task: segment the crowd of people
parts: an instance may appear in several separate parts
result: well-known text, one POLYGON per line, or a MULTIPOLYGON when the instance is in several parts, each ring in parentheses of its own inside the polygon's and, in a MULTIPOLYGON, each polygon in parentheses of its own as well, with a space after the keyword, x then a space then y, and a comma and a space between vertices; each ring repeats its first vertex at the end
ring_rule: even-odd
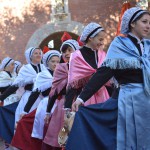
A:
POLYGON ((2 60, 0 66, 0 136, 5 143, 5 149, 9 150, 10 147, 16 150, 108 150, 150 150, 150 108, 150 40, 145 38, 150 34, 150 13, 138 7, 133 7, 125 11, 122 18, 121 27, 121 35, 115 37, 111 43, 107 52, 103 50, 106 33, 104 28, 98 23, 92 22, 85 26, 80 37, 80 42, 73 39, 67 39, 63 41, 59 50, 49 50, 43 51, 39 48, 33 47, 28 48, 25 52, 26 64, 23 65, 18 61, 13 60, 13 58, 7 57, 2 60), (68 123, 65 118, 69 118, 70 113, 75 111, 75 116, 71 126, 71 131, 67 132, 68 123), (59 140, 66 138, 65 143, 61 146, 59 140), (62 137, 58 135, 62 132, 62 137))

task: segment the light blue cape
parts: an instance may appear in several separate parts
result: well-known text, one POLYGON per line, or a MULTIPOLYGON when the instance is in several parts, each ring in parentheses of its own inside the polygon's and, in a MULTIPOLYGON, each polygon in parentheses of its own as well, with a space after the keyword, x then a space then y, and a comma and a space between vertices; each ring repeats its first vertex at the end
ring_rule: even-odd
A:
POLYGON ((139 52, 135 45, 133 43, 128 37, 123 37, 119 36, 115 38, 111 44, 108 50, 105 61, 103 62, 102 66, 110 67, 112 69, 138 69, 138 68, 142 69, 143 75, 144 86, 145 92, 149 94, 150 96, 150 40, 144 39, 144 51, 141 57, 139 53, 139 52))

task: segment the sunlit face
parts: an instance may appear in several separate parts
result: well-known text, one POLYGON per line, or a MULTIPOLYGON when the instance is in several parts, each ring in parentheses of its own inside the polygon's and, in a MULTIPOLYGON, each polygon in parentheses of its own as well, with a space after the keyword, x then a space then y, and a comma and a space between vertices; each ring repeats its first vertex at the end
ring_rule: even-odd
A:
POLYGON ((95 37, 91 38, 89 38, 88 44, 91 48, 95 50, 98 50, 105 45, 104 44, 105 33, 106 32, 102 31, 98 33, 95 37))
POLYGON ((63 50, 62 55, 66 62, 69 62, 70 57, 72 52, 74 52, 74 49, 70 47, 68 47, 64 52, 63 50))
POLYGON ((51 58, 48 63, 48 66, 50 70, 54 71, 57 65, 60 61, 60 58, 58 56, 55 56, 51 57, 51 58))
POLYGON ((141 39, 148 36, 150 33, 150 15, 148 14, 144 14, 140 19, 135 22, 131 23, 131 32, 135 35, 140 39, 141 39))
POLYGON ((5 70, 8 71, 12 73, 14 69, 15 66, 14 61, 12 63, 5 67, 5 70))
POLYGON ((32 63, 37 64, 41 63, 42 55, 41 50, 39 49, 35 49, 31 57, 31 59, 32 63))

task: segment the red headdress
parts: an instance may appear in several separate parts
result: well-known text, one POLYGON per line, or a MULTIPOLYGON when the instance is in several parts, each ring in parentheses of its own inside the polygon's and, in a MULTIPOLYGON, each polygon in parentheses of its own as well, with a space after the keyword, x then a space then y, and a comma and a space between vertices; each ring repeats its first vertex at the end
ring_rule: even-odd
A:
POLYGON ((64 32, 64 33, 61 38, 62 43, 66 41, 67 40, 72 39, 72 38, 69 34, 68 32, 64 32))
POLYGON ((79 46, 83 46, 84 44, 84 43, 80 41, 80 35, 77 40, 77 41, 79 44, 79 46))
POLYGON ((124 35, 120 33, 121 24, 122 18, 124 14, 124 13, 127 9, 131 8, 131 6, 129 2, 124 2, 126 3, 123 3, 121 11, 120 18, 118 24, 116 36, 120 35, 124 36, 124 35))
POLYGON ((47 46, 44 46, 43 51, 42 49, 43 54, 44 54, 50 50, 47 46))

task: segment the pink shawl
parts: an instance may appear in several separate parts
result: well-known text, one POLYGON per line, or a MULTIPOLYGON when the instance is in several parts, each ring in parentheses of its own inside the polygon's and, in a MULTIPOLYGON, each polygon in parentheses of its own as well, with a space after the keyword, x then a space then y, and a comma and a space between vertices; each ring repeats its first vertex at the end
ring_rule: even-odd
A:
MULTIPOLYGON (((64 121, 64 106, 65 96, 63 95, 59 101, 57 98, 57 105, 52 115, 47 131, 44 139, 44 143, 45 143, 54 147, 59 147, 58 140, 58 136, 59 132, 63 125, 64 121)), ((68 77, 68 67, 67 63, 62 63, 58 65, 57 66, 54 73, 54 77, 52 85, 52 90, 51 88, 50 96, 52 96, 56 93, 59 94, 63 88, 67 85, 68 77)))
POLYGON ((68 67, 67 63, 60 63, 62 64, 58 64, 54 72, 52 86, 50 93, 50 96, 52 96, 56 93, 59 94, 62 89, 67 85, 68 77, 68 67))
MULTIPOLYGON (((68 83, 67 87, 70 88, 74 88, 76 89, 84 87, 85 85, 91 77, 96 71, 96 69, 95 69, 88 64, 84 59, 80 51, 78 50, 75 51, 75 52, 71 54, 69 69, 68 76, 68 83)), ((91 97, 85 104, 86 105, 92 104, 99 103, 106 101, 109 97, 108 93, 105 87, 103 86, 100 90, 91 97)), ((103 50, 99 50, 98 53, 98 68, 101 65, 106 55, 106 54, 103 50)))

